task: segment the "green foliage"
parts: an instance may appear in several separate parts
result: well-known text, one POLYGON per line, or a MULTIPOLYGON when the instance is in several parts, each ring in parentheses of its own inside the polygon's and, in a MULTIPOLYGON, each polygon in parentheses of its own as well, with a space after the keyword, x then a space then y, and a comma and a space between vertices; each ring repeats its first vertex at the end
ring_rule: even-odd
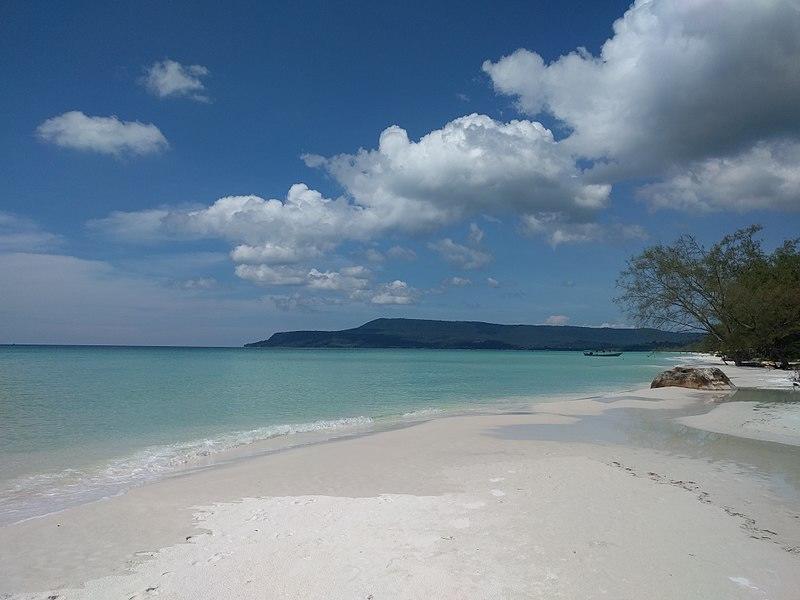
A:
POLYGON ((785 367, 790 360, 800 355, 800 254, 797 240, 787 241, 771 254, 765 253, 759 240, 754 237, 760 230, 760 226, 752 226, 727 236, 707 250, 691 236, 682 236, 674 244, 653 246, 629 260, 617 283, 621 293, 617 300, 638 323, 686 331, 707 333, 706 347, 731 356, 736 362, 756 358, 776 361, 785 367))

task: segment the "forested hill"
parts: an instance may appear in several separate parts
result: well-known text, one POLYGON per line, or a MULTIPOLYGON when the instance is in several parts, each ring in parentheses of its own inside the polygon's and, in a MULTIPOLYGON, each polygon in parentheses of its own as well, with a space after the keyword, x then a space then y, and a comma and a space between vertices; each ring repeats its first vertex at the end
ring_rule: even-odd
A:
POLYGON ((603 328, 568 326, 528 325, 505 325, 479 322, 381 318, 369 322, 359 327, 337 331, 296 331, 275 333, 269 339, 247 344, 246 347, 337 348, 401 348, 555 350, 613 349, 625 351, 685 348, 699 340, 701 336, 694 334, 669 332, 648 328, 603 328))

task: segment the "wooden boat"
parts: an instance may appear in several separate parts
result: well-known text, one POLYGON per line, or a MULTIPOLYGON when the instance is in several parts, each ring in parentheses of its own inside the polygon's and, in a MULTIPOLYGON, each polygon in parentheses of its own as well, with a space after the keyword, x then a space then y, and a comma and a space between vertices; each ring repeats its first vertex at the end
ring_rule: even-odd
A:
POLYGON ((606 351, 584 351, 584 356, 607 357, 617 357, 622 355, 622 352, 606 351))

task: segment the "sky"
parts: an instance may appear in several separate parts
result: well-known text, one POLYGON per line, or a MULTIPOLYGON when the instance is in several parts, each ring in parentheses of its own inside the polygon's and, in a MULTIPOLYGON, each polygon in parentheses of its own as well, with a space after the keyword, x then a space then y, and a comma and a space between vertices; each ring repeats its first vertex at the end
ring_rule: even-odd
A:
POLYGON ((631 321, 614 302, 616 278, 630 255, 688 233, 707 245, 738 228, 759 222, 767 248, 799 234, 800 213, 800 0, 652 0, 627 2, 183 3, 4 2, 0 8, 0 165, 0 343, 240 345, 282 330, 351 328, 377 316, 628 327, 631 321))

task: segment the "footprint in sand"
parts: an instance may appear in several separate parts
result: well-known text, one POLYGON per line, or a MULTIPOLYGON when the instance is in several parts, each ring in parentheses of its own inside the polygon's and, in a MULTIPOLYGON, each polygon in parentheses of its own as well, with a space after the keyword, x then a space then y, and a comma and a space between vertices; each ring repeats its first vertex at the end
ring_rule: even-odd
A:
POLYGON ((231 556, 233 554, 230 552, 219 552, 221 553, 216 553, 207 559, 207 563, 215 563, 223 559, 231 556))
POLYGON ((498 497, 502 497, 506 495, 507 494, 503 491, 498 489, 492 489, 490 492, 493 496, 498 497))
MULTIPOLYGON (((146 588, 143 592, 137 593, 132 596, 130 596, 130 600, 135 600, 141 598, 148 598, 154 596, 159 595, 158 586, 153 586, 146 588)), ((49 596, 47 600, 51 600, 59 596, 49 596)))
POLYGON ((750 580, 744 577, 729 577, 728 579, 739 586, 748 589, 761 592, 760 588, 752 584, 750 580))

